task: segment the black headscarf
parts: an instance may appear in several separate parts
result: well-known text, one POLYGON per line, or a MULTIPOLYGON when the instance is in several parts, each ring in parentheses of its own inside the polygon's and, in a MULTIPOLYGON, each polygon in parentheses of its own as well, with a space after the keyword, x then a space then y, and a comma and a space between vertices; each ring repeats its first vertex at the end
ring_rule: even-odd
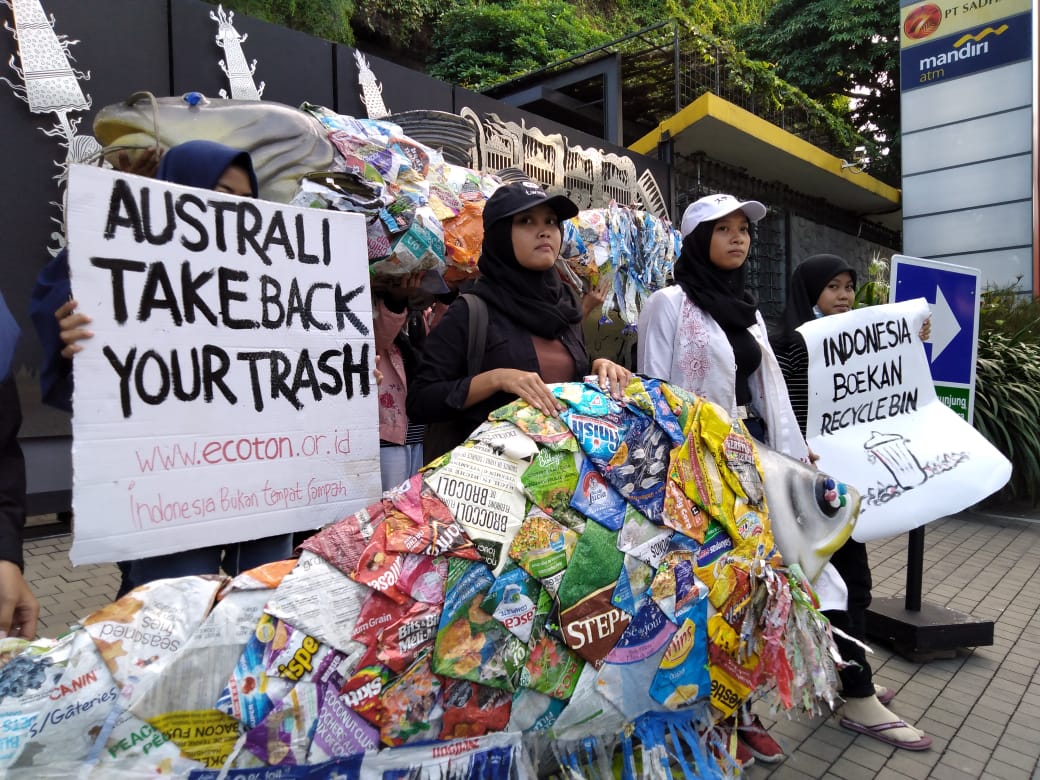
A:
POLYGON ((710 259, 710 247, 713 231, 717 220, 699 223, 693 231, 684 238, 680 256, 676 262, 673 273, 675 281, 698 307, 707 312, 729 335, 733 332, 748 329, 756 320, 757 300, 746 288, 747 264, 746 260, 738 269, 725 270, 718 267, 710 259))
POLYGON ((516 259, 512 241, 512 216, 498 220, 486 227, 478 267, 481 275, 474 287, 473 292, 530 332, 547 339, 557 339, 582 320, 580 306, 573 292, 565 286, 555 268, 539 271, 523 268, 516 259))
POLYGON ((856 271, 841 257, 830 254, 812 255, 794 269, 788 287, 787 302, 781 320, 782 329, 773 340, 775 345, 781 348, 787 347, 800 338, 796 332, 797 327, 815 318, 814 308, 821 294, 829 282, 843 272, 848 272, 851 276, 854 286, 857 279, 856 271))

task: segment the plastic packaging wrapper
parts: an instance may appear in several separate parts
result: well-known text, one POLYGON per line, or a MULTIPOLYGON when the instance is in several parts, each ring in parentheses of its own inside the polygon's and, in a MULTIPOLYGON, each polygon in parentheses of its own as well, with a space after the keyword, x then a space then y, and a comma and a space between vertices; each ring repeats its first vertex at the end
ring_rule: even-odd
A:
MULTIPOLYGON (((801 565, 784 563, 780 529, 801 518, 771 514, 770 505, 812 509, 820 502, 809 467, 788 459, 759 457, 758 445, 724 411, 667 385, 636 378, 619 404, 588 383, 552 387, 568 407, 558 420, 546 418, 521 401, 505 406, 439 463, 302 542, 299 560, 263 568, 236 578, 190 577, 147 585, 97 612, 61 642, 3 641, 0 653, 0 717, 7 728, 0 745, 0 769, 9 776, 126 778, 164 776, 291 778, 338 772, 348 777, 487 778, 538 776, 650 778, 731 776, 737 770, 714 723, 754 696, 789 714, 819 714, 836 703, 837 665, 842 663, 801 565), (769 500, 773 484, 809 492, 798 502, 769 500), (795 471, 768 482, 762 465, 795 471)), ((846 508, 819 507, 821 532, 831 539, 854 523, 859 498, 853 492, 846 508)), ((424 160, 399 144, 400 170, 420 171, 424 160)), ((378 126, 336 128, 379 138, 378 126)))

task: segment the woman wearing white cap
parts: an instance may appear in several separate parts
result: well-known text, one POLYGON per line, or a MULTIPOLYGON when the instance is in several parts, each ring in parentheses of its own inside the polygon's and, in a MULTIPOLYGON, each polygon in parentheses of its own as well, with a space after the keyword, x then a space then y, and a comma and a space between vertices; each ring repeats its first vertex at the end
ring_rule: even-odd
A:
MULTIPOLYGON (((686 209, 681 224, 683 248, 674 270, 675 284, 652 294, 639 317, 638 372, 676 384, 727 409, 732 416, 743 420, 749 432, 757 439, 790 456, 809 462, 808 449, 790 404, 784 379, 769 343, 766 326, 752 294, 745 289, 748 254, 751 246, 750 225, 765 216, 767 209, 757 201, 740 201, 731 195, 719 194, 700 198, 686 209)), ((741 738, 737 758, 744 761, 749 753, 760 761, 773 762, 783 759, 783 749, 766 733, 757 717, 744 710, 737 730, 741 738)))
POLYGON ((726 408, 735 417, 743 419, 752 435, 780 451, 807 462, 809 453, 789 401, 784 379, 769 344, 766 327, 753 295, 745 289, 748 254, 751 246, 750 225, 765 216, 767 208, 757 201, 739 201, 729 194, 704 196, 686 208, 681 225, 683 248, 674 270, 675 284, 651 295, 639 318, 638 372, 669 381, 726 408))

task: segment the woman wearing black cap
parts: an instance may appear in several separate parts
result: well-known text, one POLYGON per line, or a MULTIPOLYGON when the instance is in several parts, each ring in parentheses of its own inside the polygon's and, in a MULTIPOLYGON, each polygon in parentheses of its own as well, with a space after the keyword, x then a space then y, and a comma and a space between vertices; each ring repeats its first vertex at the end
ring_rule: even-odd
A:
MULTIPOLYGON (((408 391, 407 412, 411 420, 427 423, 451 421, 458 423, 457 445, 493 411, 518 396, 547 415, 557 416, 562 406, 550 392, 547 383, 579 380, 590 372, 590 360, 583 341, 581 304, 554 268, 562 246, 562 222, 577 215, 578 207, 563 195, 550 197, 533 181, 502 185, 487 201, 483 214, 484 236, 478 267, 481 276, 471 291, 487 305, 487 327, 480 372, 470 374, 468 354, 470 314, 466 298, 456 300, 428 336, 422 360, 408 391)), ((591 361, 591 372, 619 398, 631 375, 624 367, 603 358, 591 361)), ((441 453, 431 451, 424 454, 428 461, 441 453)))
MULTIPOLYGON (((853 308, 855 301, 856 272, 843 258, 830 254, 811 256, 795 269, 789 282, 787 303, 782 318, 782 329, 772 339, 777 358, 786 379, 792 405, 800 427, 805 432, 808 404, 808 356, 804 340, 796 329, 804 323, 819 317, 845 313, 853 308)), ((840 722, 843 727, 872 736, 888 744, 911 750, 925 750, 931 746, 932 739, 894 714, 886 707, 893 697, 892 691, 874 685, 871 670, 863 647, 835 633, 835 641, 843 658, 856 664, 839 670, 845 702, 840 722)), ((871 574, 865 545, 850 538, 830 559, 848 588, 847 611, 827 610, 825 614, 834 626, 858 640, 865 641, 865 615, 871 601, 871 574)), ((921 335, 926 340, 930 326, 926 325, 921 335)))

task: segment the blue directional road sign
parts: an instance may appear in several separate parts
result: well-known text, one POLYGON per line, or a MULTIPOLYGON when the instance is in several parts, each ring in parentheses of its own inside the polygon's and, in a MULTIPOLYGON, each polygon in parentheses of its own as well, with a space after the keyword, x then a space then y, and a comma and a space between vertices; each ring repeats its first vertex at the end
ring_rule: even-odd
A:
POLYGON ((892 302, 924 298, 931 307, 931 336, 925 347, 938 397, 968 421, 972 421, 980 298, 980 269, 901 255, 892 257, 890 296, 892 302))

